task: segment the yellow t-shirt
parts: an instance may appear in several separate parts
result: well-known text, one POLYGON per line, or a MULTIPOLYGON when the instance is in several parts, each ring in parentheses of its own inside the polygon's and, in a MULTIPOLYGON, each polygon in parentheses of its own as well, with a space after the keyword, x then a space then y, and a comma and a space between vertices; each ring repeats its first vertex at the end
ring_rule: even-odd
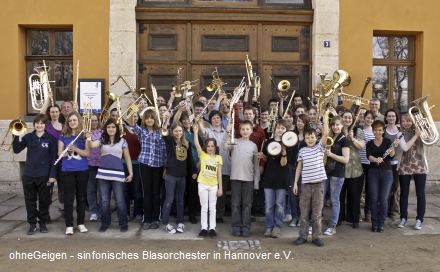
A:
POLYGON ((210 186, 214 186, 218 185, 217 172, 218 168, 222 166, 222 158, 219 154, 214 157, 202 151, 199 156, 201 166, 200 168, 200 172, 198 176, 198 182, 205 185, 210 186))

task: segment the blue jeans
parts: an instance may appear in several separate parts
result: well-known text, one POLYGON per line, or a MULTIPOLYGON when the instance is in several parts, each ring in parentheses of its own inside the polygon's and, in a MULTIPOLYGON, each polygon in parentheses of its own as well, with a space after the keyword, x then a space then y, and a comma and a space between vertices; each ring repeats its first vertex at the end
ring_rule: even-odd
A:
POLYGON ((99 192, 98 188, 98 184, 96 178, 97 171, 98 167, 96 166, 89 166, 89 176, 87 186, 87 201, 90 213, 93 214, 98 214, 100 213, 99 209, 99 205, 98 200, 97 202, 99 192))
POLYGON ((340 208, 340 195, 344 182, 345 177, 334 177, 330 176, 324 183, 325 184, 324 189, 324 195, 327 195, 326 194, 330 188, 330 194, 332 205, 332 213, 331 217, 330 222, 331 225, 336 226, 338 222, 339 218, 340 208))
POLYGON ((285 207, 285 214, 291 214, 292 218, 298 218, 300 213, 299 204, 299 197, 301 190, 301 177, 299 178, 298 185, 298 195, 293 194, 294 179, 295 173, 295 166, 289 164, 289 173, 290 187, 288 188, 287 197, 287 201, 285 207))
MULTIPOLYGON (((139 164, 132 164, 133 172, 133 177, 131 183, 125 183, 125 195, 127 210, 127 214, 130 215, 130 203, 133 198, 134 201, 134 207, 132 215, 135 217, 138 215, 143 215, 143 199, 142 182, 140 176, 140 171, 139 164)), ((128 177, 128 169, 126 164, 124 162, 124 171, 128 177)))
POLYGON ((393 175, 392 170, 386 170, 374 168, 370 168, 368 175, 368 182, 370 197, 370 203, 372 226, 377 227, 383 226, 387 214, 388 206, 389 195, 393 181, 393 175))
POLYGON ((267 229, 271 229, 275 227, 281 227, 283 223, 284 213, 285 200, 286 196, 286 189, 276 189, 264 188, 265 198, 265 220, 267 229))
POLYGON ((184 195, 185 189, 186 177, 176 177, 169 175, 165 175, 165 186, 166 196, 162 212, 162 223, 166 226, 169 222, 169 216, 172 205, 176 198, 177 218, 177 224, 183 223, 184 219, 184 195))
POLYGON ((119 224, 121 226, 127 226, 128 224, 127 210, 125 200, 124 189, 125 185, 124 182, 98 179, 101 199, 101 225, 108 227, 111 223, 111 207, 110 209, 111 192, 113 189, 117 209, 119 224))

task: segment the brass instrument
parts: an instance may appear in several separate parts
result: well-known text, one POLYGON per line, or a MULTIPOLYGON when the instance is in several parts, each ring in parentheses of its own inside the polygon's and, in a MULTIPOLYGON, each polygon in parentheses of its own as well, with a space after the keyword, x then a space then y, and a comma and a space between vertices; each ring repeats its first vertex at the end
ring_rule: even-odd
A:
MULTIPOLYGON (((116 79, 116 80, 111 83, 110 86, 114 86, 119 80, 122 80, 123 82, 129 90, 129 91, 122 93, 125 95, 131 93, 135 99, 136 99, 144 93, 145 93, 145 88, 141 88, 137 89, 130 85, 122 75, 119 75, 116 79)), ((147 100, 150 105, 153 104, 150 99, 147 96, 143 97, 147 100)))
POLYGON ((175 94, 173 95, 176 97, 181 97, 183 94, 181 88, 182 83, 183 81, 182 76, 183 78, 182 72, 183 68, 178 68, 176 78, 176 84, 172 86, 172 90, 175 94))
POLYGON ((291 85, 289 81, 287 80, 282 80, 278 83, 277 87, 278 91, 283 92, 281 93, 286 92, 289 90, 291 85))
POLYGON ((286 109, 285 110, 283 115, 282 118, 285 119, 289 111, 289 109, 293 100, 293 98, 296 92, 296 90, 294 90, 292 94, 286 109))
MULTIPOLYGON (((120 97, 117 97, 116 100, 116 107, 118 115, 118 120, 117 118, 116 123, 119 127, 121 136, 124 136, 125 134, 123 124, 123 116, 121 112, 121 108, 120 97)), ((137 111, 131 111, 128 115, 127 113, 127 118, 129 118, 135 113, 137 113, 137 111)), ((125 111, 127 112, 131 109, 130 107, 125 111)))
MULTIPOLYGON (((133 114, 136 114, 140 109, 139 104, 143 98, 147 98, 148 99, 146 94, 146 90, 145 88, 141 88, 138 90, 143 91, 137 98, 137 99, 130 104, 125 111, 121 113, 121 112, 118 112, 118 123, 125 115, 128 120, 133 114)), ((119 104, 119 97, 117 97, 116 100, 119 104)), ((120 103, 119 105, 119 111, 120 111, 120 103)))
POLYGON ((236 104, 239 100, 242 95, 243 95, 246 88, 245 77, 243 77, 241 82, 240 82, 239 86, 234 89, 233 95, 230 100, 229 103, 229 112, 230 116, 229 120, 228 127, 231 126, 231 130, 229 144, 234 146, 235 142, 235 138, 234 140, 235 134, 234 128, 235 122, 235 115, 234 104, 236 104))
POLYGON ((349 101, 359 106, 364 105, 369 105, 370 100, 369 99, 357 96, 348 94, 341 91, 339 95, 343 101, 349 101))
POLYGON ((28 79, 30 96, 31 98, 32 108, 37 111, 40 111, 44 106, 45 102, 49 97, 52 107, 54 104, 53 95, 48 77, 47 67, 43 59, 43 66, 34 68, 35 73, 30 75, 28 79))
POLYGON ((278 101, 276 105, 274 108, 271 109, 271 110, 268 117, 270 124, 267 130, 268 133, 272 133, 272 136, 270 137, 273 137, 275 130, 276 123, 278 119, 279 103, 278 101))
POLYGON ((10 133, 15 136, 19 136, 24 135, 27 131, 27 126, 25 122, 19 119, 14 119, 16 120, 12 120, 9 124, 8 129, 5 135, 1 144, 0 143, 0 148, 5 151, 9 151, 12 145, 12 144, 7 147, 6 146, 5 142, 9 134, 10 133))
POLYGON ((151 87, 154 103, 154 110, 157 116, 157 117, 159 124, 157 125, 161 126, 162 124, 158 107, 157 98, 157 91, 154 85, 152 84, 151 83, 151 87))
POLYGON ((430 111, 434 106, 429 107, 427 101, 428 95, 410 102, 415 105, 411 107, 408 111, 410 117, 414 125, 419 129, 421 133, 420 138, 422 142, 426 145, 432 145, 436 143, 439 138, 439 134, 433 119, 431 115, 430 111))
POLYGON ((220 89, 218 88, 217 88, 214 93, 211 97, 207 102, 206 105, 200 113, 196 118, 196 119, 200 119, 203 115, 205 111, 208 107, 210 103, 215 97, 216 96, 220 89))
MULTIPOLYGON (((329 136, 326 139, 326 150, 331 150, 332 145, 333 147, 334 142, 333 138, 329 136)), ((327 155, 325 155, 324 158, 324 165, 326 165, 327 161, 327 155)))
POLYGON ((205 89, 209 92, 219 89, 222 91, 223 91, 223 87, 225 84, 219 76, 218 71, 216 66, 215 69, 212 73, 212 81, 206 85, 205 89))
POLYGON ((171 106, 170 104, 167 110, 168 114, 163 120, 162 124, 160 128, 160 132, 163 137, 165 137, 169 135, 168 127, 169 125, 169 121, 171 117, 174 110, 171 110, 171 106))
POLYGON ((246 71, 247 71, 248 87, 253 87, 254 80, 254 76, 251 62, 248 55, 246 55, 245 63, 246 71))
POLYGON ((254 79, 254 97, 257 101, 258 100, 261 94, 261 83, 260 76, 255 76, 254 79))
POLYGON ((230 138, 228 144, 230 145, 234 145, 236 144, 235 139, 235 127, 234 129, 235 123, 235 109, 232 109, 232 113, 231 113, 232 115, 230 119, 231 121, 231 125, 232 123, 231 127, 230 138))
POLYGON ((100 124, 105 124, 107 121, 110 115, 110 111, 109 110, 112 105, 118 98, 118 97, 116 94, 112 93, 108 93, 108 99, 101 112, 99 118, 100 124))
POLYGON ((80 60, 77 60, 77 67, 76 80, 75 89, 73 91, 73 96, 72 100, 74 103, 77 102, 77 97, 79 89, 78 80, 79 82, 79 74, 80 60))

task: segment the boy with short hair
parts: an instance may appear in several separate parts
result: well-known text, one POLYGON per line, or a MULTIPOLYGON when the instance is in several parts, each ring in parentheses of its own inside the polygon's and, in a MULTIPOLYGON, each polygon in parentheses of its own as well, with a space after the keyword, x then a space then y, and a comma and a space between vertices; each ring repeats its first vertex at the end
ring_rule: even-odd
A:
POLYGON ((235 144, 227 146, 231 151, 231 173, 230 177, 231 181, 231 202, 232 224, 232 235, 237 236, 250 237, 251 217, 252 196, 254 188, 258 190, 258 185, 260 177, 258 158, 258 150, 256 144, 249 140, 253 130, 253 124, 249 121, 245 120, 240 125, 240 130, 241 138, 235 139, 235 144))
POLYGON ((301 212, 300 219, 300 223, 299 238, 293 242, 296 246, 307 242, 308 230, 310 222, 309 215, 311 210, 311 220, 313 224, 312 243, 319 247, 324 246, 324 242, 320 239, 321 231, 321 214, 323 206, 323 181, 327 179, 324 164, 324 156, 326 148, 326 141, 328 134, 328 119, 324 118, 323 132, 321 140, 317 143, 317 135, 315 130, 307 127, 304 131, 304 139, 307 146, 300 149, 298 156, 297 166, 294 181, 293 194, 298 195, 298 181, 301 175, 302 180, 300 200, 300 208, 301 212))

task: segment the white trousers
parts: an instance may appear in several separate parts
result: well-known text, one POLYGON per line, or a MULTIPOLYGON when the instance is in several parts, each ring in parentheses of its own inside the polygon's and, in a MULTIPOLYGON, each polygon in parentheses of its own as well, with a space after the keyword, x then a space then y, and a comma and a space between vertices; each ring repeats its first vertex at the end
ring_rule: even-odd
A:
POLYGON ((217 196, 218 186, 209 186, 199 183, 198 184, 198 190, 201 208, 201 229, 209 230, 214 229, 215 231, 216 225, 216 208, 217 196), (209 211, 209 229, 208 226, 208 209, 209 211))

